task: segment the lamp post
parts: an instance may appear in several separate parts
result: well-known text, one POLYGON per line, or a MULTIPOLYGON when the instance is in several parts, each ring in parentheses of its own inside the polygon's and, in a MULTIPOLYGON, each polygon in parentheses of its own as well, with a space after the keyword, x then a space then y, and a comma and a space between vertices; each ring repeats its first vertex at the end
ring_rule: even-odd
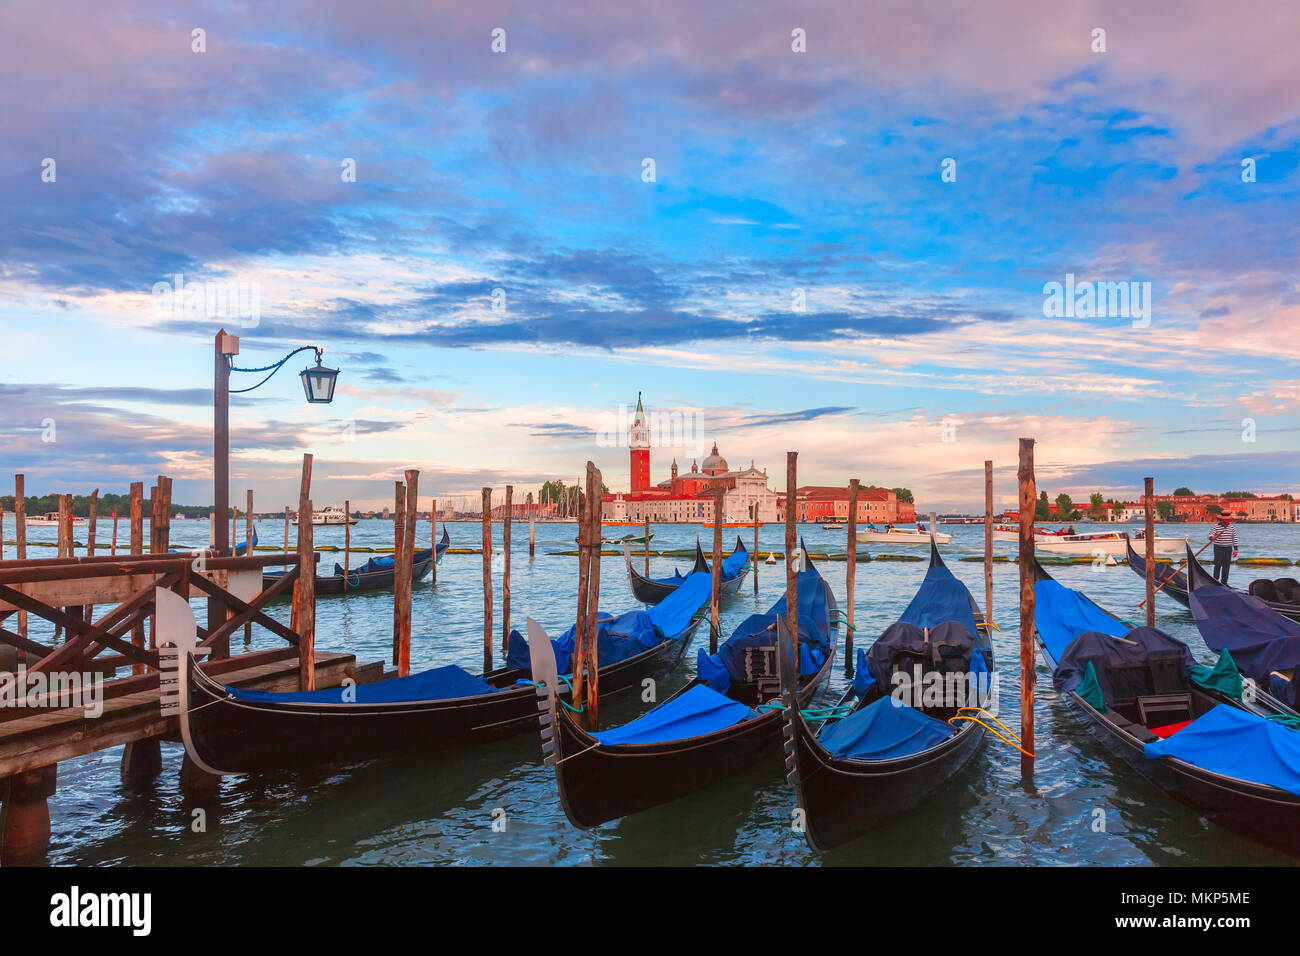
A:
MULTIPOLYGON (((321 362, 322 350, 315 346, 306 346, 295 349, 278 362, 262 368, 238 368, 233 366, 233 357, 239 353, 239 339, 222 329, 215 336, 213 469, 214 473, 214 504, 213 551, 224 556, 231 548, 228 531, 229 493, 229 395, 252 391, 266 382, 294 355, 308 350, 316 352, 316 365, 303 370, 300 374, 307 403, 324 404, 332 401, 338 370, 324 367, 321 362), (230 390, 230 372, 268 372, 265 378, 249 388, 230 390)), ((225 608, 220 602, 209 600, 208 626, 211 630, 225 622, 225 608)))

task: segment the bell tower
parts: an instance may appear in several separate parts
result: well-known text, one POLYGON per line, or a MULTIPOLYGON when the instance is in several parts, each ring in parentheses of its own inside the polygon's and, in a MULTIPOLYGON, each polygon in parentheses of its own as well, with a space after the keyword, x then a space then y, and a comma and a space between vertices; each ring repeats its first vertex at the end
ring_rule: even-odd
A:
POLYGON ((638 393, 638 401, 634 418, 629 434, 630 456, 630 489, 632 493, 644 492, 650 488, 650 463, 649 458, 650 440, 640 393, 638 393))

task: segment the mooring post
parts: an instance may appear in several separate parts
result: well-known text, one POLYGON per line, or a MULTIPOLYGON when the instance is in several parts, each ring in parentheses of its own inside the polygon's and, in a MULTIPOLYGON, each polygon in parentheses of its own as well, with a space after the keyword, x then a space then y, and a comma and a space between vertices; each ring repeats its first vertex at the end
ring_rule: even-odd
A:
MULTIPOLYGON (((130 499, 129 511, 130 537, 130 552, 134 557, 143 554, 143 482, 132 482, 129 489, 130 499)), ((132 643, 138 648, 145 649, 145 636, 143 623, 135 623, 132 628, 132 643)), ((136 661, 132 666, 132 674, 137 675, 145 673, 145 664, 136 661)))
POLYGON ((587 595, 587 704, 588 726, 591 731, 598 730, 599 663, 598 652, 599 596, 602 539, 602 478, 599 470, 589 461, 588 466, 588 527, 589 575, 587 595))
MULTIPOLYGON (((26 560, 26 532, 25 517, 26 513, 25 492, 25 474, 15 474, 15 504, 14 508, 16 539, 16 560, 26 560)), ((26 639, 28 630, 27 610, 19 610, 18 615, 17 633, 26 639)))
POLYGON ((0 808, 0 866, 37 864, 44 859, 51 831, 48 798, 55 794, 57 783, 57 765, 51 765, 13 775, 0 781, 0 795, 3 799, 0 808))
POLYGON ((724 489, 720 483, 714 489, 714 504, 713 509, 714 529, 712 552, 710 615, 710 654, 716 654, 718 645, 720 592, 721 583, 723 511, 724 489))
POLYGON ((759 513, 759 506, 756 500, 753 509, 753 521, 754 545, 752 563, 753 590, 756 598, 759 592, 758 576, 759 570, 759 528, 760 524, 759 513))
POLYGON ((984 616, 991 637, 993 622, 993 497, 993 462, 987 459, 984 463, 985 475, 985 512, 984 535, 984 577, 985 593, 984 616))
MULTIPOLYGON (((283 553, 287 556, 289 552, 289 533, 291 509, 287 504, 284 509, 284 524, 283 547, 283 553)), ((283 569, 287 572, 290 566, 286 563, 283 569)))
POLYGON ((492 669, 493 651, 493 597, 491 563, 492 546, 491 527, 492 491, 491 487, 482 487, 481 538, 482 550, 483 606, 484 674, 492 669))
POLYGON ((1155 627, 1154 590, 1155 586, 1155 564, 1156 558, 1154 520, 1154 477, 1146 477, 1144 481, 1145 515, 1145 558, 1146 626, 1155 627))
POLYGON ((800 651, 798 621, 798 603, 797 574, 794 556, 796 548, 796 522, 797 452, 787 452, 787 475, 785 533, 786 595, 787 603, 787 626, 793 645, 795 667, 797 673, 800 663, 800 651))
POLYGON ((313 508, 310 496, 313 456, 306 452, 303 457, 300 489, 297 552, 299 560, 298 596, 299 672, 299 691, 308 691, 316 689, 314 649, 315 601, 315 566, 313 508))
POLYGON ((1034 439, 1021 438, 1019 442, 1019 554, 1018 559, 1020 579, 1020 655, 1021 761, 1022 779, 1032 782, 1034 771, 1034 698, 1036 679, 1034 638, 1035 582, 1034 568, 1035 558, 1034 524, 1037 495, 1034 467, 1034 439))
POLYGON ((401 631, 398 666, 398 677, 408 676, 410 672, 413 576, 413 560, 418 522, 418 486, 419 470, 407 469, 405 473, 406 481, 406 493, 404 525, 409 531, 404 537, 401 565, 401 576, 403 581, 401 603, 402 608, 401 631))
MULTIPOLYGON (((583 699, 587 625, 587 602, 590 558, 587 545, 589 534, 587 510, 587 495, 583 494, 580 487, 577 503, 578 581, 578 596, 575 627, 574 651, 572 660, 573 702, 574 707, 581 706, 583 699)), ((588 461, 588 469, 594 466, 588 461)))
POLYGON ((513 487, 507 483, 505 490, 505 508, 503 526, 503 554, 504 558, 502 584, 503 590, 502 605, 503 609, 502 624, 502 653, 503 659, 508 650, 511 614, 511 535, 513 487))
POLYGON ((116 556, 118 529, 118 513, 115 509, 112 513, 112 533, 110 549, 110 556, 116 556))
POLYGON ((99 490, 97 488, 92 491, 88 503, 87 557, 93 557, 95 553, 97 524, 97 507, 99 490))
POLYGON ((649 513, 648 509, 644 512, 643 541, 644 576, 649 577, 650 555, 649 549, 650 531, 649 513))
POLYGON ((400 481, 395 481, 393 517, 394 525, 394 548, 393 552, 394 570, 394 591, 395 595, 392 640, 392 665, 398 667, 400 655, 401 626, 400 622, 399 603, 396 599, 398 586, 397 575, 399 569, 404 539, 407 530, 405 526, 405 484, 400 481))
POLYGON ((535 555, 535 527, 536 505, 532 500, 532 496, 530 492, 529 523, 529 557, 531 561, 535 555))
POLYGON ((437 581, 438 556, 437 511, 437 498, 431 498, 431 546, 433 550, 433 562, 431 566, 431 583, 436 585, 437 581))
POLYGON ((350 537, 351 517, 350 500, 345 500, 345 537, 344 560, 343 564, 345 577, 344 584, 344 592, 346 595, 347 581, 347 577, 350 572, 350 537))
POLYGON ((845 653, 845 672, 848 677, 853 674, 855 665, 853 657, 856 571, 856 537, 858 504, 860 487, 860 479, 854 478, 849 480, 848 493, 848 511, 846 561, 846 630, 845 653))
MULTIPOLYGON (((254 494, 252 489, 246 489, 245 529, 245 557, 253 557, 253 522, 254 494)), ((244 646, 248 647, 251 643, 252 637, 252 622, 244 624, 244 646)), ((169 528, 171 506, 170 499, 167 503, 168 514, 167 519, 169 528)))

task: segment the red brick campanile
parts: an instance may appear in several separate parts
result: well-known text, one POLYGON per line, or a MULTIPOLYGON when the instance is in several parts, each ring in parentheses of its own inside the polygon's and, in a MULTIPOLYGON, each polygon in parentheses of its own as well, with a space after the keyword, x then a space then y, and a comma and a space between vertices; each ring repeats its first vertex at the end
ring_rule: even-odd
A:
POLYGON ((650 489, 650 439, 640 394, 638 392, 638 402, 634 419, 630 432, 630 492, 637 493, 650 489))

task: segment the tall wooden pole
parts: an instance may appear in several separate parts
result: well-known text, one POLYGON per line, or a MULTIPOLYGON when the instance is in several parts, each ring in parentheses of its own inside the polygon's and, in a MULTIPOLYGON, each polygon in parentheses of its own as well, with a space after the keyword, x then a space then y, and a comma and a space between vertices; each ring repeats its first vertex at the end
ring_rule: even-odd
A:
POLYGON ((1032 782, 1034 766, 1034 713, 1033 707, 1036 679, 1034 638, 1035 582, 1034 568, 1035 554, 1034 525, 1037 494, 1034 467, 1034 439, 1022 438, 1019 442, 1019 467, 1018 471, 1020 519, 1019 529, 1020 615, 1020 695, 1022 752, 1021 759, 1022 778, 1032 782))
POLYGON ((304 496, 299 500, 299 519, 297 539, 297 554, 299 561, 299 577, 296 590, 299 645, 299 691, 310 691, 315 689, 314 632, 315 602, 315 574, 314 527, 310 518, 313 508, 311 499, 304 496))
POLYGON ((785 528, 785 547, 787 618, 787 628, 792 638, 796 675, 800 664, 800 654, 798 620, 798 599, 796 566, 793 557, 796 547, 796 526, 797 452, 787 452, 787 478, 785 528))
POLYGON ((648 578, 650 559, 649 548, 650 530, 649 513, 647 508, 643 515, 643 547, 644 575, 648 578))
MULTIPOLYGON (((15 504, 16 560, 26 560, 26 530, 25 517, 26 513, 25 492, 25 476, 21 474, 15 474, 15 504)), ((28 629, 27 611, 21 609, 18 613, 18 634, 22 637, 26 638, 28 629)))
POLYGON ((846 616, 845 669, 846 675, 852 675, 855 665, 853 654, 855 607, 856 561, 856 546, 857 520, 860 480, 855 478, 849 481, 846 563, 846 616))
POLYGON ((59 495, 58 504, 58 515, 57 552, 59 558, 67 558, 72 556, 72 518, 71 495, 59 495))
POLYGON ((602 475, 593 463, 588 463, 588 527, 589 575, 587 597, 587 702, 588 725, 591 731, 598 730, 599 669, 598 642, 600 570, 602 542, 602 475))
MULTIPOLYGON (((245 557, 253 557, 253 522, 254 494, 252 489, 246 489, 245 527, 245 557)), ((250 646, 252 639, 252 622, 244 624, 244 647, 250 646)), ((168 514, 167 519, 170 523, 170 502, 168 502, 168 514)))
POLYGON ((483 623, 484 673, 492 669, 493 645, 493 597, 491 567, 491 556, 492 544, 491 531, 492 489, 485 486, 482 490, 482 563, 484 616, 483 623))
POLYGON ((754 595, 757 596, 759 592, 758 578, 759 568, 759 528, 760 524, 759 513, 759 506, 756 500, 753 509, 753 521, 754 545, 751 562, 752 568, 753 587, 754 595))
POLYGON ((345 537, 344 560, 343 564, 344 570, 344 593, 346 593, 347 585, 347 579, 350 569, 350 529, 351 525, 350 508, 350 500, 345 500, 345 537))
POLYGON ((437 581, 437 575, 438 555, 437 548, 438 544, 437 525, 437 498, 431 498, 431 546, 433 550, 433 562, 431 566, 431 582, 436 585, 437 581))
MULTIPOLYGON (((143 482, 132 482, 129 489, 130 499, 129 511, 130 533, 130 554, 135 555, 143 555, 143 502, 143 482)), ((137 648, 144 649, 145 645, 144 625, 137 622, 132 629, 132 642, 137 648)), ((133 674, 144 674, 145 664, 137 662, 132 665, 133 674)))
POLYGON ((502 586, 503 590, 502 647, 503 658, 508 649, 511 615, 511 532, 513 487, 506 484, 505 495, 505 511, 503 527, 503 543, 504 561, 502 586))
POLYGON ((1155 562, 1156 558, 1154 520, 1154 477, 1146 477, 1144 481, 1145 515, 1145 558, 1146 626, 1155 627, 1154 590, 1155 586, 1155 562))
POLYGON ((991 631, 993 620, 993 561, 993 462, 987 459, 984 463, 985 473, 984 573, 985 594, 984 617, 991 631))
MULTIPOLYGON (((403 482, 395 481, 393 518, 394 524, 394 578, 396 590, 397 573, 406 533, 405 522, 405 500, 406 490, 403 482)), ((398 611, 398 605, 395 601, 392 640, 392 663, 395 667, 399 665, 401 632, 400 617, 398 611)))
POLYGON ((722 562, 722 534, 724 489, 720 484, 714 487, 714 505, 713 509, 714 529, 712 552, 710 612, 710 654, 716 654, 718 646, 720 593, 722 562))
POLYGON ((529 557, 531 561, 535 555, 535 522, 536 506, 532 505, 529 509, 529 557))
MULTIPOLYGON (((286 505, 284 509, 284 525, 283 548, 283 553, 287 555, 289 552, 289 532, 291 508, 286 505)), ((285 570, 288 571, 289 565, 285 564, 285 570)))
POLYGON ((403 539, 400 576, 402 581, 401 604, 401 622, 398 661, 397 665, 399 678, 410 674, 410 662, 412 619, 413 565, 417 523, 419 470, 406 469, 406 491, 404 527, 408 530, 403 539))
POLYGON ((95 553, 96 543, 98 491, 97 487, 90 496, 88 506, 87 557, 93 557, 95 553))
MULTIPOLYGON (((236 338, 227 335, 223 328, 216 333, 214 344, 214 398, 213 463, 214 517, 210 525, 213 537, 212 548, 217 556, 228 556, 231 544, 227 539, 227 516, 229 508, 229 403, 230 353, 232 349, 237 353, 236 338)), ((224 603, 210 596, 207 600, 207 621, 209 630, 214 630, 224 624, 227 617, 224 603)))
MULTIPOLYGON (((590 561, 587 544, 589 536, 589 523, 586 518, 586 496, 580 493, 578 499, 577 539, 578 543, 578 597, 575 626, 575 636, 572 668, 573 698, 574 706, 580 706, 583 700, 583 685, 586 657, 587 611, 587 602, 590 561)), ((592 467, 590 461, 587 466, 592 467)))

